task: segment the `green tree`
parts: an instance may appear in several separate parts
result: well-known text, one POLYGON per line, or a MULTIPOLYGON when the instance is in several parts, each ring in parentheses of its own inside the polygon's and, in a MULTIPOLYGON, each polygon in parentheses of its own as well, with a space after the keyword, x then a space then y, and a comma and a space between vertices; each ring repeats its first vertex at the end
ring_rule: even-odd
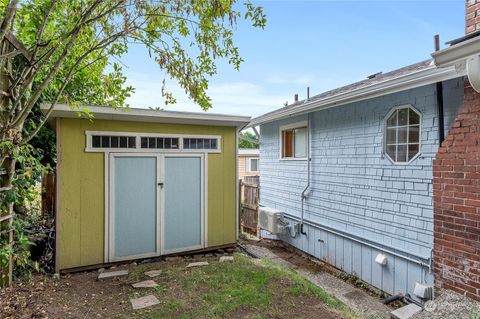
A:
POLYGON ((244 131, 246 132, 241 132, 239 135, 239 148, 247 148, 245 149, 254 148, 258 148, 259 144, 258 137, 254 134, 248 131, 244 131))
MULTIPOLYGON (((92 117, 83 104, 107 105, 120 108, 128 106, 125 101, 134 89, 125 85, 125 78, 119 65, 111 62, 125 54, 132 43, 143 45, 167 76, 179 83, 189 97, 205 110, 211 108, 211 101, 207 94, 208 80, 217 73, 216 63, 220 59, 225 59, 237 70, 243 60, 233 39, 238 19, 249 20, 254 27, 264 28, 266 21, 262 8, 247 2, 243 6, 236 4, 237 0, 178 0, 172 1, 138 0, 0 0, 0 76, 5 79, 0 94, 0 214, 11 213, 12 205, 11 193, 16 181, 25 168, 16 169, 18 162, 30 163, 24 160, 29 145, 42 129, 57 102, 67 103, 78 110, 82 116, 92 117), (25 50, 10 47, 13 34, 24 44, 25 50), (48 102, 49 108, 45 115, 38 111, 39 102, 48 102), (105 73, 107 66, 112 72, 105 73)), ((167 103, 175 103, 175 98, 169 91, 161 90, 167 103)))

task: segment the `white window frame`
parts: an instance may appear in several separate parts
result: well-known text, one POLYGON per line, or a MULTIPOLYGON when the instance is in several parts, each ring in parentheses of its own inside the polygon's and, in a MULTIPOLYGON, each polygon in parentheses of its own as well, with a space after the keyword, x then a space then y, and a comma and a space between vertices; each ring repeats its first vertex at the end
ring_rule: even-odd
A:
MULTIPOLYGON (((405 104, 396 106, 391 109, 384 118, 384 122, 383 125, 384 129, 383 140, 383 156, 387 158, 392 164, 397 165, 408 165, 414 161, 421 156, 422 152, 422 113, 416 109, 413 105, 409 104, 405 104), (419 149, 418 153, 407 162, 399 162, 393 159, 388 155, 387 150, 387 126, 388 128, 387 122, 391 115, 398 110, 408 108, 413 111, 419 115, 419 139, 418 146, 419 144, 419 149)), ((408 135, 407 137, 407 145, 409 144, 408 135)), ((398 132, 397 134, 397 142, 398 140, 398 132)), ((408 148, 407 151, 408 153, 408 148)))
POLYGON ((252 170, 251 167, 251 162, 252 160, 256 160, 258 161, 257 168, 259 168, 259 167, 260 161, 259 163, 260 158, 258 157, 248 157, 247 160, 247 172, 250 173, 258 173, 259 171, 259 169, 257 170, 252 170))
POLYGON ((119 153, 124 152, 133 153, 137 152, 148 153, 192 153, 221 153, 222 149, 221 142, 223 138, 219 135, 209 135, 187 134, 171 134, 157 133, 141 132, 143 133, 135 132, 105 131, 85 131, 86 139, 86 143, 85 152, 94 152, 99 153, 114 152, 119 153), (109 136, 134 136, 136 139, 136 148, 96 148, 92 147, 92 135, 109 136), (175 149, 159 149, 141 148, 141 137, 154 137, 177 138, 179 139, 179 147, 175 149), (194 138, 217 139, 217 149, 183 149, 183 138, 194 138))
MULTIPOLYGON (((310 134, 307 120, 299 122, 298 122, 286 125, 280 126, 279 131, 279 146, 280 144, 279 152, 279 156, 280 160, 285 161, 305 161, 308 159, 309 153, 309 142, 310 134), (306 148, 307 148, 305 157, 283 157, 283 131, 288 130, 302 128, 305 127, 307 132, 306 137, 306 148)), ((295 154, 295 142, 293 142, 293 154, 295 154)))

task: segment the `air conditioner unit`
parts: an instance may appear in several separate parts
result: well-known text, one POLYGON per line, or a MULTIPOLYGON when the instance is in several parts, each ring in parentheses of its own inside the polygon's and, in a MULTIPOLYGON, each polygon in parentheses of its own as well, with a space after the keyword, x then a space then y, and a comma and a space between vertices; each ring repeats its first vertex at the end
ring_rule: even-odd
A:
POLYGON ((267 207, 259 207, 259 211, 258 216, 259 227, 273 234, 280 234, 284 232, 285 228, 284 222, 282 222, 283 216, 283 212, 279 210, 267 207))

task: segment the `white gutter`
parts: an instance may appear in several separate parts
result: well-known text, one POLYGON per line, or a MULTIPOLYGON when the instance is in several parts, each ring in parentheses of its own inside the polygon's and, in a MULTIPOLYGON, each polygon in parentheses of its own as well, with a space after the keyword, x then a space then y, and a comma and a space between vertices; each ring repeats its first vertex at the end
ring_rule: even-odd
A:
POLYGON ((466 40, 439 51, 432 53, 435 65, 441 68, 446 68, 454 66, 457 71, 466 71, 471 86, 478 92, 480 92, 480 36, 479 36, 466 40))
POLYGON ((434 60, 435 65, 441 68, 445 67, 454 66, 458 63, 463 63, 469 57, 475 56, 480 54, 480 36, 467 40, 461 42, 439 51, 437 51, 431 54, 434 60))
POLYGON ((457 70, 453 67, 442 68, 438 68, 432 65, 431 67, 412 73, 365 87, 357 89, 320 99, 315 99, 308 101, 301 105, 286 109, 281 109, 271 114, 268 114, 252 119, 247 127, 253 127, 265 123, 288 117, 307 113, 316 110, 320 110, 334 107, 368 99, 414 88, 451 79, 460 77, 466 75, 465 70, 457 70))

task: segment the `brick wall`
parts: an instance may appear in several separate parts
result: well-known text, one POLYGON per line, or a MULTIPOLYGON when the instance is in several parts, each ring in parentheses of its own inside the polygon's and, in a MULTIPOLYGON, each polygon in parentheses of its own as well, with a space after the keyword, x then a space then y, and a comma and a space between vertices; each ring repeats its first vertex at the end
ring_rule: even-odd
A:
POLYGON ((435 283, 437 287, 450 289, 480 301, 480 94, 475 92, 466 81, 464 89, 464 104, 461 108, 451 128, 434 161, 433 171, 434 205, 434 251, 435 283))
POLYGON ((466 34, 476 31, 480 30, 480 0, 467 0, 466 3, 466 34))

